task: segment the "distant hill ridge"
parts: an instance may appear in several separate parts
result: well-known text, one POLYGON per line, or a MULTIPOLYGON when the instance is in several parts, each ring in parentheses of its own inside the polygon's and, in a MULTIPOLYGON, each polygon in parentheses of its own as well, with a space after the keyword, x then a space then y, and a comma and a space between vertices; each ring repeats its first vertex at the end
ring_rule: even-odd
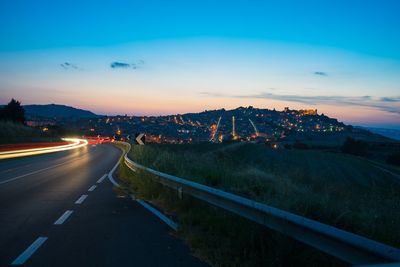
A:
POLYGON ((25 112, 28 117, 38 117, 55 118, 53 117, 62 118, 94 118, 99 116, 90 111, 76 108, 70 106, 55 104, 51 104, 39 105, 33 104, 35 105, 24 105, 25 112))

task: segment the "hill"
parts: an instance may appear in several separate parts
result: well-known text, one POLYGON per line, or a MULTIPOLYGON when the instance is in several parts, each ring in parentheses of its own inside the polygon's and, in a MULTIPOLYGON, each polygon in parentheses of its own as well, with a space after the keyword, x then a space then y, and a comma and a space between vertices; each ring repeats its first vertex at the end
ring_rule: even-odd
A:
POLYGON ((87 129, 96 128, 100 134, 114 133, 119 128, 123 133, 132 135, 138 132, 146 133, 146 137, 149 141, 163 143, 192 143, 208 141, 216 142, 237 141, 275 142, 286 143, 302 142, 317 146, 334 146, 341 145, 347 137, 373 142, 390 142, 389 138, 371 132, 366 129, 357 128, 343 123, 334 118, 329 117, 323 114, 318 114, 316 110, 292 110, 286 107, 283 111, 255 108, 250 106, 227 110, 223 109, 206 111, 202 112, 160 116, 125 116, 105 117, 95 123, 90 122, 82 127, 87 129))
POLYGON ((377 128, 370 127, 366 128, 366 129, 372 132, 389 138, 397 140, 400 140, 400 130, 396 129, 377 128))
POLYGON ((5 121, 0 121, 0 144, 28 143, 35 142, 47 142, 60 141, 60 139, 54 135, 48 133, 44 133, 38 129, 31 127, 26 126, 22 124, 5 121))
POLYGON ((68 106, 55 104, 48 104, 46 105, 25 105, 24 107, 27 117, 31 117, 62 118, 92 118, 99 116, 90 111, 76 108, 68 106))

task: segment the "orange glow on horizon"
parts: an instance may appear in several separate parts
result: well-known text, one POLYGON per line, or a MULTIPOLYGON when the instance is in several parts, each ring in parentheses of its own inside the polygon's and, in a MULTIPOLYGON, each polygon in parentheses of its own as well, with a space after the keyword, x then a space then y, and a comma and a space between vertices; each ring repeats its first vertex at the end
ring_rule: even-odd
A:
POLYGON ((119 92, 108 92, 99 91, 95 99, 89 90, 83 90, 79 98, 72 97, 54 98, 49 101, 45 101, 31 97, 28 102, 23 99, 20 100, 25 104, 42 104, 55 103, 67 105, 88 110, 100 115, 121 115, 152 116, 182 114, 194 112, 199 112, 224 108, 228 110, 243 106, 243 107, 252 106, 256 108, 283 110, 285 106, 294 109, 318 109, 318 114, 324 114, 328 116, 339 120, 348 124, 362 124, 375 123, 400 124, 400 118, 399 114, 386 112, 378 109, 364 106, 351 105, 331 105, 323 104, 309 105, 301 103, 261 98, 217 97, 211 97, 199 95, 195 96, 189 93, 183 93, 178 96, 174 96, 159 92, 156 96, 153 92, 146 90, 137 95, 123 91, 119 92))

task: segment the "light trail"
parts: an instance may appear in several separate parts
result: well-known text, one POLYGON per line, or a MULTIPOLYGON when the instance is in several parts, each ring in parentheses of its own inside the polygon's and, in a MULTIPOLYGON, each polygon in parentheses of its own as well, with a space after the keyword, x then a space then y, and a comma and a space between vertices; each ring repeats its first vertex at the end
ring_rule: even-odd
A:
POLYGON ((88 141, 83 139, 71 138, 62 138, 62 140, 69 142, 73 142, 70 144, 51 147, 38 148, 28 149, 17 150, 2 152, 0 152, 0 159, 6 159, 20 157, 36 155, 50 153, 58 152, 68 150, 74 149, 86 146, 88 143, 88 141))
POLYGON ((249 119, 249 120, 255 131, 256 136, 259 136, 260 135, 258 130, 255 125, 251 119, 249 119))
POLYGON ((215 130, 214 130, 210 139, 210 143, 211 142, 215 141, 215 136, 218 131, 218 130, 222 116, 220 116, 217 123, 215 130))

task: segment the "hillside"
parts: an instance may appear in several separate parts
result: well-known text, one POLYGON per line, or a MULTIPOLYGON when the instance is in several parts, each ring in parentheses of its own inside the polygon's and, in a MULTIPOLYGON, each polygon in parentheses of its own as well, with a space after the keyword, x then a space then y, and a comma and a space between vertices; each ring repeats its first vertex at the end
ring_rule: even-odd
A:
MULTIPOLYGON (((148 167, 249 198, 303 216, 394 246, 399 246, 400 235, 397 230, 400 222, 399 204, 400 200, 398 192, 400 185, 398 181, 399 170, 395 169, 386 170, 389 166, 384 165, 376 166, 366 159, 344 154, 305 150, 282 150, 270 149, 264 145, 247 143, 209 144, 173 145, 159 145, 133 146, 129 154, 130 158, 148 167)), ((151 176, 141 171, 133 172, 122 165, 120 171, 120 179, 125 182, 129 195, 133 192, 136 197, 147 200, 177 217, 182 226, 182 235, 196 253, 211 262, 226 266, 303 266, 305 261, 311 266, 335 266, 340 264, 310 249, 271 231, 259 228, 254 224, 188 198, 178 199, 176 191, 170 191, 156 183, 152 182, 151 176), (269 258, 274 258, 277 262, 271 263, 269 258)))
POLYGON ((400 130, 396 129, 377 128, 370 127, 366 128, 366 129, 374 133, 390 138, 396 140, 400 140, 400 130))
POLYGON ((192 113, 158 116, 123 116, 105 117, 95 122, 88 121, 86 125, 80 125, 87 129, 95 128, 101 134, 115 133, 118 128, 125 134, 133 134, 139 132, 145 133, 149 142, 168 143, 192 143, 208 141, 216 142, 243 141, 271 142, 292 143, 298 141, 315 145, 341 145, 348 136, 370 142, 388 142, 390 139, 363 129, 353 127, 323 114, 318 114, 316 110, 292 110, 288 108, 282 111, 256 108, 250 106, 227 110, 223 109, 206 111, 198 113, 192 113))
POLYGON ((79 109, 72 107, 63 105, 53 104, 49 104, 47 105, 25 105, 24 107, 27 117, 31 117, 60 118, 93 118, 99 116, 88 110, 79 109))
POLYGON ((20 124, 11 122, 0 121, 0 144, 24 143, 38 142, 42 142, 61 141, 58 137, 47 134, 45 134, 38 129, 20 124))

